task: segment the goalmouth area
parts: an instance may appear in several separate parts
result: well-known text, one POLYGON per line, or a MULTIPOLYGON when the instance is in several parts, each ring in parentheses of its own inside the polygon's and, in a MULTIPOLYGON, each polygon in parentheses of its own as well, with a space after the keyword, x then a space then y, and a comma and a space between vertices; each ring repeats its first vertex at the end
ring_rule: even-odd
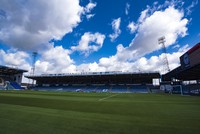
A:
POLYGON ((0 91, 0 133, 3 134, 9 133, 10 134, 20 134, 24 133, 33 134, 88 134, 161 134, 167 134, 171 133, 182 134, 189 134, 187 133, 198 134, 200 131, 200 98, 196 96, 187 96, 164 94, 136 94, 118 93, 120 94, 112 93, 87 93, 65 92, 21 91, 0 91))

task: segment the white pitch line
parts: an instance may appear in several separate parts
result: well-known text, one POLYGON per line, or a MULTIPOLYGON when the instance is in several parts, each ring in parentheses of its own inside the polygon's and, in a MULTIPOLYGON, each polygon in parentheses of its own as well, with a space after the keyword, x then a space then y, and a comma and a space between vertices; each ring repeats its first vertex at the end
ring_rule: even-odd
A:
POLYGON ((100 101, 105 100, 118 95, 119 94, 115 94, 110 96, 97 100, 100 101))

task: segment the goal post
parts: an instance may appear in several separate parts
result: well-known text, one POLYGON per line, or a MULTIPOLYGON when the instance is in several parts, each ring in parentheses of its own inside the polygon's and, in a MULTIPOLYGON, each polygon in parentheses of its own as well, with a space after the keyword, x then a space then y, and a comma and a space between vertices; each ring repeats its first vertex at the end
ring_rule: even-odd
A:
POLYGON ((179 94, 179 92, 182 96, 183 94, 183 89, 182 85, 172 85, 171 92, 172 94, 175 93, 179 94))

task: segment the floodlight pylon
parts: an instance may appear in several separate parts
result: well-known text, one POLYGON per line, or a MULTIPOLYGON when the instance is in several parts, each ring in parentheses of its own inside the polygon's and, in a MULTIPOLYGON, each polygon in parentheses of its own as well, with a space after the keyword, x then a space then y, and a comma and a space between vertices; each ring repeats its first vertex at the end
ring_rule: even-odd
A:
MULTIPOLYGON (((36 57, 38 53, 37 52, 33 52, 32 55, 32 65, 31 72, 33 76, 35 73, 35 67, 36 57)), ((34 84, 34 80, 32 80, 32 87, 34 84)))
POLYGON ((158 43, 162 45, 162 50, 164 55, 163 58, 163 73, 166 73, 170 71, 169 64, 167 56, 167 53, 165 45, 166 39, 165 41, 165 36, 158 38, 158 43))

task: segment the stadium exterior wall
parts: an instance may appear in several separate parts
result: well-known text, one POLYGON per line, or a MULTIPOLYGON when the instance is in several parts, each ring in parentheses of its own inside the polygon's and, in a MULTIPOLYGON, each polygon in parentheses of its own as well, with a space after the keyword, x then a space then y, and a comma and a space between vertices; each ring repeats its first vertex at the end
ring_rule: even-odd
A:
POLYGON ((193 47, 180 57, 181 68, 183 69, 187 69, 188 68, 196 65, 200 63, 200 57, 199 59, 200 55, 200 43, 197 44, 193 47))

